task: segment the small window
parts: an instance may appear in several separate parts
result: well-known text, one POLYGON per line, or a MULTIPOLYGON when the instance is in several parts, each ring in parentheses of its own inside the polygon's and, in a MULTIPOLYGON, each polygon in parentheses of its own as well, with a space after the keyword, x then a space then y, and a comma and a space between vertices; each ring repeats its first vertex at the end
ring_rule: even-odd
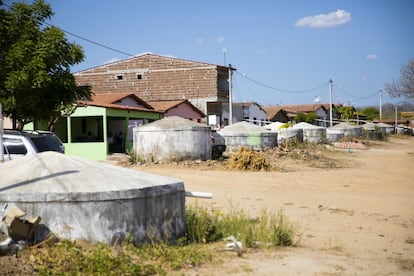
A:
POLYGON ((138 73, 137 75, 137 79, 140 80, 141 80, 143 76, 142 77, 142 73, 138 73))
POLYGON ((122 80, 124 78, 122 77, 124 76, 120 75, 115 76, 117 77, 117 80, 122 80))

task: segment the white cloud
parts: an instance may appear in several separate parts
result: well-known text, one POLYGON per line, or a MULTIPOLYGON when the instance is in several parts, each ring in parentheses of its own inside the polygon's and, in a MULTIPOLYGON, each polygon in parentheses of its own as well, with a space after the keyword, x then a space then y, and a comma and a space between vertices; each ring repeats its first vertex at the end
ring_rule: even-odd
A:
POLYGON ((326 28, 335 27, 339 25, 345 24, 351 21, 351 15, 350 13, 345 11, 346 10, 337 10, 336 12, 332 12, 328 14, 321 14, 314 16, 308 16, 300 19, 296 21, 295 26, 299 27, 322 28, 326 28))
POLYGON ((367 81, 368 79, 368 77, 364 75, 365 76, 362 76, 360 77, 361 81, 367 81))
POLYGON ((220 43, 220 44, 224 42, 224 37, 222 36, 218 37, 214 40, 219 43, 220 43))
POLYGON ((378 56, 375 54, 368 54, 366 57, 367 60, 374 60, 378 59, 378 56))

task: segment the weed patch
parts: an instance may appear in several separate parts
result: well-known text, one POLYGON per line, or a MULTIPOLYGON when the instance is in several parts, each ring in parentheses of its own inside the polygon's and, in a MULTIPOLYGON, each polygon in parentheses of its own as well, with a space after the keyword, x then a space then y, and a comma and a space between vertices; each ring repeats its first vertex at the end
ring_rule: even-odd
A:
POLYGON ((289 246, 294 244, 294 238, 295 232, 292 224, 281 211, 274 212, 270 212, 265 209, 261 211, 259 216, 255 218, 251 218, 246 212, 242 210, 232 209, 227 213, 216 210, 209 210, 205 207, 201 207, 196 204, 195 206, 189 206, 187 212, 187 238, 189 242, 204 243, 217 241, 222 238, 233 235, 237 237, 246 247, 257 248, 280 246, 289 246))
MULTIPOLYGON (((15 273, 31 271, 40 275, 133 275, 166 275, 173 271, 192 268, 214 261, 212 252, 208 245, 220 241, 225 237, 233 235, 243 243, 243 248, 267 248, 294 245, 294 228, 281 211, 273 212, 263 210, 257 218, 251 218, 245 211, 232 208, 227 214, 221 211, 208 209, 197 205, 187 206, 186 216, 187 224, 186 236, 172 244, 165 242, 159 242, 149 237, 150 242, 136 246, 132 237, 128 237, 122 244, 115 246, 99 243, 94 244, 86 242, 53 239, 53 242, 46 242, 26 249, 19 253, 21 259, 27 260, 22 267, 20 263, 13 272, 15 273)), ((243 271, 251 271, 250 267, 244 267, 243 271)))

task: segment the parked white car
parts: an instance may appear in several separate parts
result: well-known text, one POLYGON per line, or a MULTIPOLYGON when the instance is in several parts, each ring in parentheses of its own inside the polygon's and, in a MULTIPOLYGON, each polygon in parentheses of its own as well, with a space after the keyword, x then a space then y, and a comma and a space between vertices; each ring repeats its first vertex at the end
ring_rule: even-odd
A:
POLYGON ((45 135, 38 133, 29 133, 24 131, 14 130, 4 130, 3 141, 4 160, 11 160, 22 157, 28 154, 33 154, 46 151, 54 151, 64 153, 64 149, 55 138, 51 138, 51 135, 45 135))

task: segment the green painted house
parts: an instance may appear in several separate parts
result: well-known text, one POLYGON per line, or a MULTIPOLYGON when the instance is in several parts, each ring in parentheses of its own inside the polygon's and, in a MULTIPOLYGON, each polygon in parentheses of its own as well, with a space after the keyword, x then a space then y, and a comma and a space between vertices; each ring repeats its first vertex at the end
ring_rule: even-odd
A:
POLYGON ((106 160, 108 155, 115 153, 125 153, 132 149, 133 131, 133 127, 145 124, 160 119, 162 113, 153 109, 151 106, 132 93, 111 93, 109 94, 100 94, 92 96, 91 101, 78 101, 75 112, 69 116, 61 118, 55 125, 55 133, 60 137, 64 144, 66 154, 94 160, 106 160))

